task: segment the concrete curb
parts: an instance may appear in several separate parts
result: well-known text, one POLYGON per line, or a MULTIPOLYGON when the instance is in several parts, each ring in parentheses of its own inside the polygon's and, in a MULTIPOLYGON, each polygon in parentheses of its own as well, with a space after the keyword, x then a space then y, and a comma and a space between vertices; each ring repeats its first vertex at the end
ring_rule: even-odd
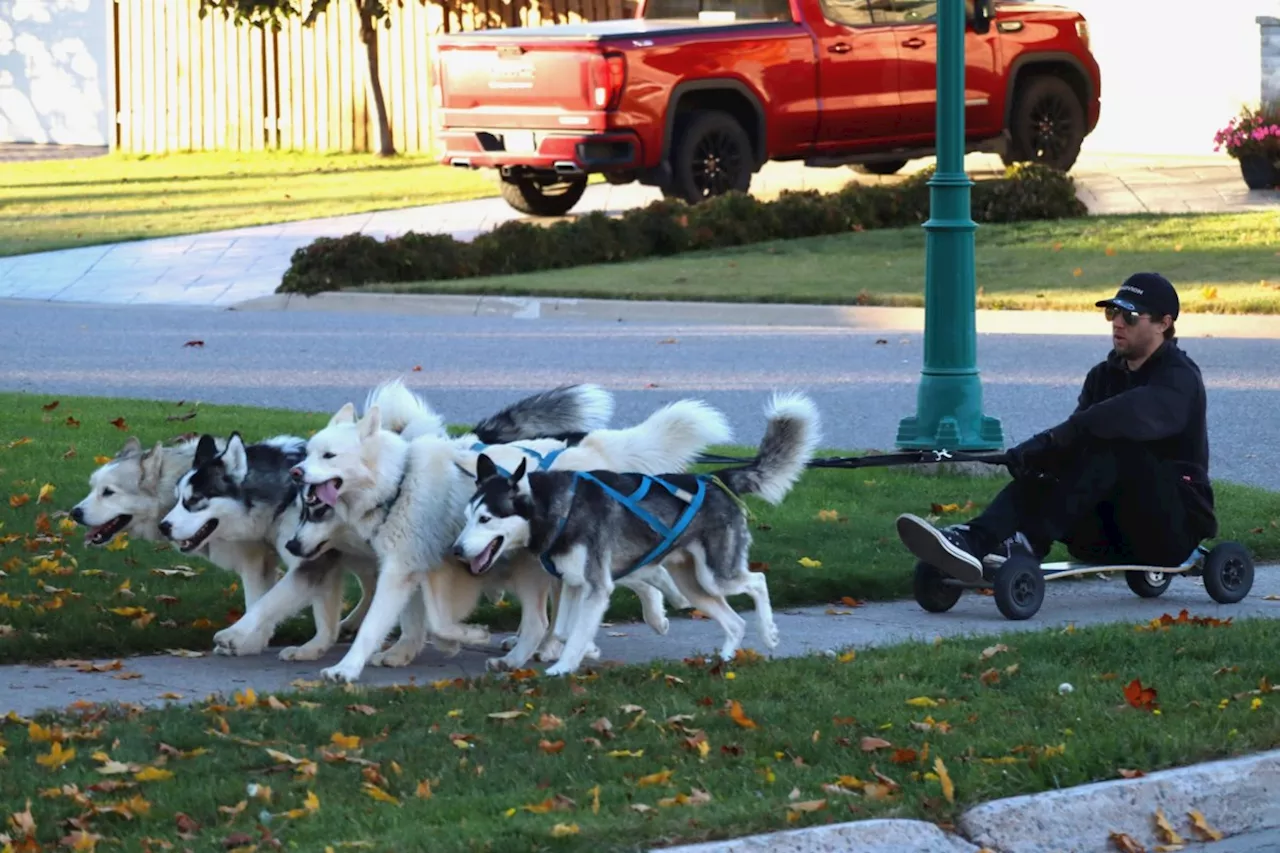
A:
MULTIPOLYGON (((308 296, 297 294, 274 294, 234 304, 229 311, 315 311, 446 316, 502 317, 530 320, 549 319, 622 322, 697 323, 729 325, 803 327, 835 327, 864 330, 924 331, 924 308, 840 305, 734 303, 587 299, 572 298, 349 292, 331 292, 308 296)), ((1001 311, 984 309, 977 311, 977 330, 979 334, 1099 335, 1105 330, 1100 314, 1082 311, 1001 311)), ((1179 335, 1184 338, 1203 337, 1280 339, 1280 318, 1267 315, 1184 314, 1178 321, 1179 335)))
POLYGON ((692 845, 654 849, 649 853, 841 853, 977 853, 978 847, 925 821, 898 819, 871 819, 862 821, 833 824, 692 845))
POLYGON ((1280 827, 1280 750, 1160 771, 1136 779, 1108 781, 994 801, 971 808, 960 817, 955 835, 925 821, 884 819, 856 821, 684 846, 661 848, 661 853, 926 853, 1090 853, 1113 853, 1117 848, 1110 839, 1111 833, 1125 833, 1145 849, 1155 849, 1169 841, 1155 834, 1155 813, 1158 808, 1187 844, 1204 840, 1192 830, 1189 811, 1200 811, 1208 825, 1227 838, 1280 827))
POLYGON ((1148 849, 1168 841, 1155 835, 1155 812, 1159 808, 1176 831, 1189 841, 1203 840, 1192 830, 1188 811, 1197 810, 1209 825, 1227 837, 1280 826, 1280 749, 1269 752, 1161 771, 1135 779, 1114 780, 1061 790, 997 800, 970 809, 958 820, 958 829, 965 837, 1002 853, 1038 853, 1047 849, 1069 853, 1110 853, 1116 849, 1109 837, 1111 832, 1124 832, 1148 849))

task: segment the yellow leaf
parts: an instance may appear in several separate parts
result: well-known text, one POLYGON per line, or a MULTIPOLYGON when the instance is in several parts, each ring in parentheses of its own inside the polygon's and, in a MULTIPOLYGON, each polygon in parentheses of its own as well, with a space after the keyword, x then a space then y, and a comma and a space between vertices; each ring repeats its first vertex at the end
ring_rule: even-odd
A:
POLYGON ((662 785, 667 784, 673 772, 667 768, 659 772, 641 777, 637 780, 638 787, 646 787, 652 785, 662 785))
POLYGON ((741 727, 750 729, 754 729, 758 727, 756 722, 746 716, 740 703, 736 700, 732 700, 729 713, 734 722, 741 727))
POLYGON ((558 823, 553 826, 551 833, 552 837, 560 838, 571 835, 575 835, 579 833, 579 826, 575 823, 570 824, 558 823))
POLYGON ((53 742, 50 752, 46 755, 37 755, 36 762, 50 769, 60 768, 70 761, 75 758, 76 750, 72 748, 64 751, 60 742, 53 742))
POLYGON ((1201 290, 1201 294, 1204 299, 1211 301, 1217 298, 1218 294, 1218 290, 1216 286, 1204 286, 1201 290))
POLYGON ((112 457, 104 455, 95 455, 94 460, 95 464, 102 465, 112 461, 112 457))
POLYGON ((237 691, 233 694, 233 699, 234 703, 237 708, 252 708, 256 706, 258 701, 255 691, 251 688, 246 688, 243 692, 237 691))
POLYGON ((1165 843, 1173 845, 1180 845, 1185 843, 1185 841, 1169 822, 1164 814, 1162 809, 1157 808, 1155 815, 1157 827, 1165 843))
POLYGON ((643 749, 633 751, 631 750, 614 750, 607 753, 608 757, 642 757, 644 753, 643 749))
POLYGON ((47 483, 40 487, 37 499, 37 503, 41 503, 50 502, 53 492, 56 491, 56 487, 52 483, 47 483))
POLYGON ((592 810, 593 814, 598 814, 600 806, 600 787, 598 784, 591 789, 593 799, 592 804, 592 810))
POLYGON ((944 763, 940 756, 935 758, 934 768, 939 778, 942 788, 944 796, 949 803, 954 803, 954 784, 944 763))
POLYGON ((1078 267, 1073 270, 1073 277, 1080 277, 1084 274, 1082 268, 1078 267))
POLYGON ((1223 834, 1219 831, 1209 826, 1203 814, 1197 810, 1192 810, 1187 813, 1192 821, 1193 828, 1202 839, 1212 840, 1216 841, 1223 839, 1223 834))
POLYGON ((340 748, 353 750, 359 748, 360 744, 360 738, 355 735, 344 735, 339 732, 336 732, 331 735, 331 742, 340 748))
POLYGON ((124 532, 119 534, 110 542, 104 547, 108 551, 120 551, 129 548, 128 532, 124 532))
POLYGON ((398 806, 400 805, 400 801, 379 787, 366 782, 362 784, 362 789, 366 795, 376 800, 392 804, 398 806))
POLYGON ((920 696, 906 700, 906 704, 915 707, 937 707, 938 703, 934 700, 926 696, 920 696))
POLYGON ((839 655, 837 658, 838 662, 843 663, 847 663, 853 661, 856 657, 856 651, 851 650, 839 655))
POLYGON ((432 796, 432 789, 430 781, 424 779, 418 783, 415 795, 419 798, 426 799, 430 799, 432 796))
POLYGON ((789 811, 798 812, 810 812, 820 810, 826 807, 827 799, 816 800, 799 802, 790 802, 785 806, 789 811))
POLYGON ((158 781, 170 779, 174 775, 171 771, 151 766, 148 766, 134 774, 134 778, 139 781, 158 781))
POLYGON ((318 811, 320 807, 320 802, 318 797, 314 792, 309 790, 306 798, 304 802, 304 807, 307 811, 312 812, 318 811))
POLYGON ((818 511, 817 518, 822 521, 834 521, 838 520, 838 511, 835 510, 822 509, 818 511))
POLYGON ((815 560, 806 556, 801 558, 797 561, 799 565, 808 568, 814 568, 821 567, 822 565, 821 561, 815 560))

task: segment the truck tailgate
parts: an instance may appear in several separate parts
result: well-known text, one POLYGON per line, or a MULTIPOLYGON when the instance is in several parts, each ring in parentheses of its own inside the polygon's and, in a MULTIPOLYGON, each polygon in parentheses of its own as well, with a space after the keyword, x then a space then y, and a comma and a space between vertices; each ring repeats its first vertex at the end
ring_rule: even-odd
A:
POLYGON ((445 126, 480 125, 499 127, 515 124, 524 127, 564 127, 564 116, 597 112, 607 108, 614 89, 621 90, 621 79, 611 85, 610 70, 620 68, 620 59, 607 61, 597 42, 578 43, 441 45, 439 51, 439 92, 445 126))

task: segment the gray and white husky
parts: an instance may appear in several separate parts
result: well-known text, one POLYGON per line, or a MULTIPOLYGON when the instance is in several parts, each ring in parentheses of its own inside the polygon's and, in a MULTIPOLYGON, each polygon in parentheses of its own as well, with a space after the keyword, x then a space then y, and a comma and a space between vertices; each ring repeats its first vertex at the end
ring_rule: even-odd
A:
MULTIPOLYGON (((159 524, 160 531, 186 551, 207 544, 230 543, 241 548, 261 544, 285 563, 286 576, 250 605, 241 620, 214 635, 215 652, 232 655, 258 654, 265 649, 278 624, 310 603, 315 617, 317 633, 305 646, 283 648, 279 657, 288 660, 312 660, 323 656, 339 638, 344 570, 354 573, 363 587, 360 603, 344 624, 359 623, 370 604, 376 572, 375 556, 364 541, 348 538, 335 540, 330 547, 302 555, 285 547, 300 519, 299 487, 291 472, 305 456, 306 439, 282 436, 250 446, 235 432, 219 451, 212 436, 201 436, 191 468, 175 485, 179 500, 159 524)), ((596 385, 565 386, 525 398, 479 423, 470 435, 489 440, 519 438, 549 430, 557 433, 578 431, 608 420, 612 413, 613 397, 596 385)), ((422 436, 444 438, 447 434, 444 419, 399 380, 383 383, 366 398, 366 410, 376 408, 384 414, 384 427, 409 441, 422 436)))
POLYGON ((466 505, 466 523, 454 546, 455 555, 469 562, 472 573, 483 574, 506 555, 533 555, 564 583, 562 606, 568 630, 562 654, 546 674, 559 675, 576 672, 604 617, 614 585, 627 575, 661 562, 689 601, 718 622, 726 634, 721 657, 732 660, 745 634, 745 621, 729 605, 725 596, 746 593, 754 600, 764 645, 774 649, 778 641, 765 575, 749 570, 751 537, 746 508, 739 496, 755 494, 772 504, 780 503, 803 473, 820 440, 817 407, 804 395, 775 396, 766 409, 768 425, 756 458, 745 466, 721 469, 712 474, 666 473, 657 476, 623 470, 572 470, 528 471, 522 460, 509 475, 483 453, 476 462, 476 490, 466 505))
MULTIPOLYGON (((421 649, 427 632, 448 643, 476 644, 488 640, 484 629, 459 623, 473 610, 485 588, 450 551, 463 524, 465 507, 474 489, 474 467, 481 451, 511 467, 533 455, 549 460, 553 469, 611 468, 621 470, 669 470, 686 467, 709 445, 730 440, 730 429, 722 413, 698 401, 684 400, 666 406, 635 427, 591 430, 578 441, 549 439, 496 444, 479 450, 471 437, 452 439, 424 437, 411 441, 381 428, 381 414, 375 406, 359 421, 349 403, 308 441, 306 458, 299 466, 308 505, 324 504, 335 508, 334 518, 358 539, 369 543, 378 558, 378 578, 370 609, 347 654, 337 665, 321 670, 326 679, 344 682, 356 681, 399 619, 402 636, 380 659, 393 665, 409 662, 421 649), (432 589, 444 581, 444 596, 432 589), (421 609, 411 604, 421 591, 421 609)), ((538 648, 547 633, 546 592, 551 582, 535 561, 509 567, 512 574, 503 581, 522 601, 521 626, 514 649, 489 665, 505 668, 524 664, 538 648)), ((296 533, 294 547, 307 554, 323 543, 330 526, 302 523, 296 533)), ((632 585, 645 601, 646 584, 632 585)), ((655 589, 659 614, 663 600, 655 589)))

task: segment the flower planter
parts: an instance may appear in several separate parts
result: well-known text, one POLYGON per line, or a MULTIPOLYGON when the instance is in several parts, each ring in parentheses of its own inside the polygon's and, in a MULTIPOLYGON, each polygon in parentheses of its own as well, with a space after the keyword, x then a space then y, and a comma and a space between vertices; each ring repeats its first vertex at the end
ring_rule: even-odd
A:
POLYGON ((1242 178, 1250 190, 1263 189, 1269 189, 1280 187, 1280 168, 1277 164, 1277 160, 1269 157, 1256 155, 1245 155, 1240 158, 1240 167, 1242 178))

